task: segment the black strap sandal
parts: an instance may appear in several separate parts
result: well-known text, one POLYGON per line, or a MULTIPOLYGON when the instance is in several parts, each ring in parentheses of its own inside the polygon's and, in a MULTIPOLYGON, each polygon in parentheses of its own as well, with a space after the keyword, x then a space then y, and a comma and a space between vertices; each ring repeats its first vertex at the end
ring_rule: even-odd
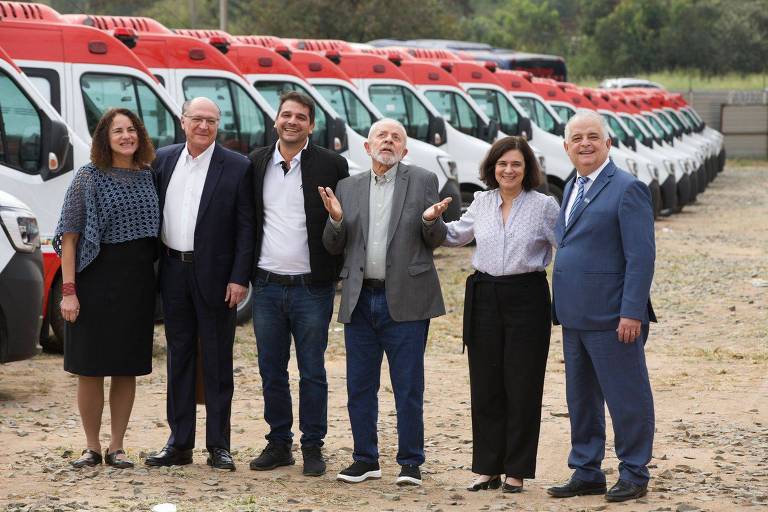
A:
POLYGON ((107 448, 105 451, 104 459, 107 465, 120 469, 129 469, 134 467, 134 463, 127 459, 118 459, 117 456, 126 454, 123 449, 119 449, 114 452, 110 453, 107 448))
POLYGON ((91 467, 98 465, 102 463, 102 458, 101 454, 93 450, 89 449, 85 449, 82 453, 81 457, 71 462, 71 465, 76 468, 91 467))

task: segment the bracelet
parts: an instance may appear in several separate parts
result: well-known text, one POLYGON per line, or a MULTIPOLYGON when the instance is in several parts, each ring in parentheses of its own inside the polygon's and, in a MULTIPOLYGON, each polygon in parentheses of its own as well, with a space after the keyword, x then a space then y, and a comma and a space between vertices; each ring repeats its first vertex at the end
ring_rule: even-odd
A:
POLYGON ((62 284, 62 296, 66 296, 75 295, 76 293, 75 283, 73 282, 66 282, 62 284))

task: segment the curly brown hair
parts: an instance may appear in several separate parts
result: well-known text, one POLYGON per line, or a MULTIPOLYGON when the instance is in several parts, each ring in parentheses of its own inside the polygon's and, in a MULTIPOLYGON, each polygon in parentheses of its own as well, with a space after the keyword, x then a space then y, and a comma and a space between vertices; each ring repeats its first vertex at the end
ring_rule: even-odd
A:
POLYGON ((490 190, 500 187, 495 176, 495 167, 498 160, 507 152, 511 150, 518 150, 522 153, 524 160, 524 175, 522 183, 523 189, 527 191, 538 187, 541 183, 541 177, 542 173, 534 153, 524 137, 518 136, 508 136, 498 140, 492 145, 487 154, 480 167, 480 178, 490 190))
POLYGON ((109 140, 109 131, 113 120, 116 115, 123 115, 128 117, 136 130, 138 138, 138 148, 132 157, 138 168, 148 168, 155 157, 155 149, 150 139, 147 131, 141 119, 132 111, 124 108, 113 108, 106 111, 99 121, 92 135, 91 160, 96 167, 102 169, 108 169, 112 167, 112 151, 109 140))

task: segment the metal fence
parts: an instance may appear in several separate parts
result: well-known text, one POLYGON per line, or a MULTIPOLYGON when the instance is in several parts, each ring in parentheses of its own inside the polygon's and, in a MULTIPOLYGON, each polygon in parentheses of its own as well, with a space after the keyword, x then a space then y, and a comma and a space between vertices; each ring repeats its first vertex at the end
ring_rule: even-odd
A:
POLYGON ((686 99, 702 117, 708 125, 722 132, 725 136, 725 147, 729 157, 754 158, 768 159, 768 90, 748 91, 694 91, 682 92, 686 99))

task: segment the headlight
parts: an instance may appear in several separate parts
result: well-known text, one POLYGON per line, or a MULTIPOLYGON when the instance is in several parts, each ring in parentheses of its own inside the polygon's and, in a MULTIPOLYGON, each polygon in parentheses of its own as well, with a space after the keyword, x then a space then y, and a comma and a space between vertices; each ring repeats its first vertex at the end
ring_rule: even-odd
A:
POLYGON ((658 168, 653 164, 648 162, 647 166, 648 170, 653 177, 654 179, 658 180, 659 178, 659 173, 658 168))
POLYGON ((452 179, 457 180, 458 178, 457 164, 454 160, 446 156, 437 156, 437 161, 439 166, 444 174, 448 179, 452 179))
POLYGON ((8 236, 12 244, 17 251, 24 252, 32 252, 40 247, 39 229, 36 218, 29 210, 17 208, 3 207, 0 210, 0 223, 8 236))
POLYGON ((628 169, 633 176, 637 176, 638 174, 638 166, 636 161, 632 159, 627 159, 627 164, 629 168, 630 169, 628 169))

